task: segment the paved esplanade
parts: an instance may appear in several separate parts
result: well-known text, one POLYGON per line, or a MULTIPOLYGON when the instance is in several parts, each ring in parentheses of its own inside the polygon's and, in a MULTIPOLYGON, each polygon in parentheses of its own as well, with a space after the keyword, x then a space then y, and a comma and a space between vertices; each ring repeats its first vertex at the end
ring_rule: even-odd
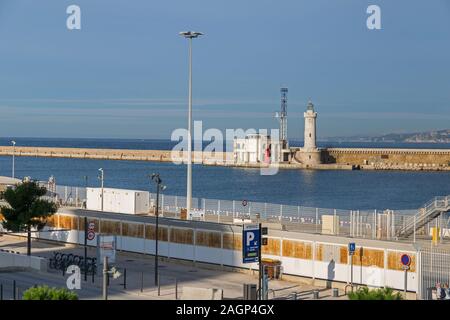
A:
MULTIPOLYGON (((116 280, 111 279, 109 294, 109 299, 164 299, 168 300, 175 299, 175 277, 178 282, 180 297, 183 286, 206 288, 223 288, 224 298, 229 299, 237 299, 242 298, 243 283, 257 283, 257 274, 253 275, 237 272, 212 270, 203 265, 195 266, 187 262, 183 263, 175 260, 161 262, 160 268, 161 280, 161 293, 159 297, 157 287, 153 284, 154 260, 152 256, 147 255, 119 252, 116 265, 123 273, 123 268, 127 268, 127 289, 123 289, 123 276, 116 280), (141 293, 142 273, 144 273, 144 284, 143 291, 141 293)), ((46 273, 41 273, 28 271, 14 272, 0 272, 0 282, 4 287, 4 299, 11 299, 12 281, 16 280, 20 292, 36 284, 45 284, 58 287, 65 287, 67 276, 63 277, 62 272, 51 270, 46 273)), ((269 288, 275 290, 270 292, 270 298, 285 298, 294 292, 298 292, 298 299, 312 299, 312 289, 320 289, 320 298, 327 299, 332 297, 331 290, 300 283, 280 280, 274 280, 269 283, 269 288)), ((48 258, 52 256, 54 251, 84 255, 82 246, 74 247, 66 247, 60 244, 40 240, 32 242, 32 254, 48 258)), ((77 291, 81 299, 101 299, 102 295, 101 287, 102 283, 100 277, 96 277, 93 284, 90 275, 87 282, 81 281, 82 290, 77 291)), ((2 236, 0 240, 0 248, 22 252, 26 252, 24 237, 2 236)), ((88 256, 95 256, 94 248, 89 248, 88 256)))

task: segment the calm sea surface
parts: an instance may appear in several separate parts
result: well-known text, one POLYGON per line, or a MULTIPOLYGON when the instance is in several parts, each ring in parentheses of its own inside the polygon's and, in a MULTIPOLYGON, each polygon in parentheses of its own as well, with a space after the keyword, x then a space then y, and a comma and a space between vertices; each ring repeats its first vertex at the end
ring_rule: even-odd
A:
MULTIPOLYGON (((344 209, 415 209, 436 195, 450 195, 450 172, 357 171, 348 171, 280 170, 278 174, 271 176, 261 176, 258 169, 250 169, 230 168, 194 165, 193 174, 193 196, 203 198, 258 201, 285 204, 344 209)), ((149 182, 148 174, 159 172, 167 189, 164 193, 174 195, 185 195, 186 166, 167 163, 148 162, 43 158, 16 157, 16 177, 30 176, 34 179, 47 180, 50 175, 55 175, 58 184, 66 185, 85 186, 86 182, 84 177, 88 176, 88 186, 98 186, 97 170, 102 167, 105 172, 105 186, 154 191, 154 185, 149 182)), ((18 145, 28 146, 137 149, 170 149, 177 143, 165 140, 70 139, 54 139, 14 138, 18 145)), ((379 143, 339 143, 327 142, 319 144, 323 147, 369 147, 414 148, 449 148, 449 144, 401 144, 379 143)), ((11 173, 12 157, 0 157, 0 175, 9 176, 11 173)), ((0 145, 10 145, 11 138, 0 138, 0 145)), ((302 145, 302 142, 294 142, 290 145, 302 145)))

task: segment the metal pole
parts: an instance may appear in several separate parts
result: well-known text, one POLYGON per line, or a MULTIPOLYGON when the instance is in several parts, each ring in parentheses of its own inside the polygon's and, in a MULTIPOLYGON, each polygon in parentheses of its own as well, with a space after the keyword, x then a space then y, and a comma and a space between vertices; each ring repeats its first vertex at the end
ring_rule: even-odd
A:
POLYGON ((353 226, 353 219, 352 210, 350 210, 349 217, 349 233, 351 238, 353 235, 353 230, 352 232, 353 226))
POLYGON ((235 200, 233 200, 233 220, 235 216, 235 200))
POLYGON ((15 295, 16 291, 16 282, 17 281, 13 280, 13 300, 16 300, 16 293, 15 295))
MULTIPOLYGON (((217 220, 219 224, 220 222, 220 211, 217 211, 217 220)), ((206 207, 205 209, 205 217, 206 215, 206 207)), ((233 209, 234 207, 234 200, 233 202, 233 209)), ((233 213, 233 220, 234 218, 234 212, 233 213)), ((227 215, 228 217, 228 213, 227 211, 227 215)), ((234 211, 234 209, 232 210, 234 211)))
POLYGON ((404 277, 404 294, 406 300, 407 288, 407 272, 408 272, 407 268, 405 268, 404 277))
POLYGON ((318 216, 319 218, 318 212, 318 208, 316 208, 315 218, 316 220, 316 229, 315 231, 317 234, 318 230, 318 216))
POLYGON ((259 223, 259 237, 258 242, 259 246, 258 249, 258 254, 259 272, 259 276, 258 274, 259 282, 259 300, 261 300, 263 299, 262 294, 262 283, 263 269, 261 249, 262 247, 261 243, 262 237, 262 225, 263 224, 259 223))
POLYGON ((373 213, 372 220, 371 229, 372 227, 372 239, 375 239, 375 225, 376 209, 373 213))
POLYGON ((391 222, 392 220, 391 227, 391 237, 394 237, 395 235, 395 211, 392 211, 392 218, 391 222))
POLYGON ((190 211, 192 207, 192 38, 189 38, 189 90, 188 123, 188 145, 187 182, 187 205, 188 217, 190 211))
POLYGON ((160 296, 160 275, 158 274, 157 284, 158 288, 158 296, 160 296))
POLYGON ((123 273, 124 279, 123 288, 126 289, 127 287, 126 288, 127 274, 127 270, 125 267, 124 271, 124 275, 123 273))
POLYGON ((105 256, 104 258, 103 265, 103 300, 108 300, 108 257, 105 256))
POLYGON ((87 217, 84 217, 84 280, 87 281, 87 242, 88 224, 87 217))
POLYGON ((414 221, 414 227, 413 240, 414 244, 416 241, 416 216, 413 217, 414 221))
POLYGON ((101 193, 102 197, 101 206, 101 211, 105 210, 104 209, 104 172, 105 171, 101 170, 101 193))
POLYGON ((0 284, 0 301, 4 300, 3 299, 3 284, 0 284))
POLYGON ((333 225, 333 234, 336 235, 337 235, 337 222, 336 215, 337 217, 336 209, 334 209, 333 225))
POLYGON ((13 148, 12 161, 12 178, 15 178, 15 146, 16 142, 14 141, 10 142, 13 144, 13 148))
POLYGON ((144 272, 141 272, 141 292, 143 292, 144 286, 144 272))
MULTIPOLYGON (((221 208, 220 204, 220 200, 218 200, 218 206, 217 213, 220 217, 220 212, 221 208)), ((233 218, 234 220, 234 216, 233 214, 233 218)))
POLYGON ((159 226, 159 195, 160 185, 160 181, 158 178, 157 183, 156 203, 156 209, 155 214, 156 218, 155 233, 156 231, 155 240, 155 275, 154 273, 155 279, 155 285, 157 284, 158 278, 158 250, 159 226))
POLYGON ((374 215, 374 239, 378 238, 377 237, 377 219, 378 221, 377 217, 378 217, 377 211, 375 208, 374 215))
POLYGON ((27 227, 27 255, 30 256, 31 256, 31 227, 29 224, 27 227))
POLYGON ((351 253, 350 257, 351 267, 351 289, 353 293, 353 256, 351 253))
POLYGON ((359 237, 360 235, 360 231, 359 220, 360 212, 361 211, 357 210, 356 221, 356 236, 359 237))
POLYGON ((175 300, 178 300, 178 281, 176 277, 175 280, 175 300))

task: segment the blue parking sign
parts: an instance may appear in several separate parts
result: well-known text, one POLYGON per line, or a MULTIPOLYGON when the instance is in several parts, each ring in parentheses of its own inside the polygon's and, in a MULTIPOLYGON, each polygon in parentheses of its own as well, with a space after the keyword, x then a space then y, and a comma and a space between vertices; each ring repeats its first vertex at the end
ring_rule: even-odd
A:
POLYGON ((356 250, 356 246, 355 243, 349 243, 348 246, 348 250, 350 255, 354 254, 355 250, 356 250))
POLYGON ((243 263, 249 263, 258 262, 259 255, 260 239, 260 232, 259 225, 251 224, 253 225, 244 225, 243 233, 242 237, 243 259, 243 263))

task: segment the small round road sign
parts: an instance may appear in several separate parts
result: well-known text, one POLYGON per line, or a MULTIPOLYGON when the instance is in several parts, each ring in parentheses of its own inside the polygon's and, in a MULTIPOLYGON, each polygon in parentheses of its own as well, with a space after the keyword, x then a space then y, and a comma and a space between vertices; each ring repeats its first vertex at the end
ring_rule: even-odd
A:
POLYGON ((242 204, 244 207, 247 206, 248 202, 247 200, 244 200, 243 199, 242 204))
POLYGON ((95 238, 95 232, 91 231, 90 230, 87 234, 87 239, 91 241, 95 238))
POLYGON ((405 254, 404 253, 401 257, 401 262, 403 266, 409 266, 411 263, 411 257, 409 255, 405 254))

